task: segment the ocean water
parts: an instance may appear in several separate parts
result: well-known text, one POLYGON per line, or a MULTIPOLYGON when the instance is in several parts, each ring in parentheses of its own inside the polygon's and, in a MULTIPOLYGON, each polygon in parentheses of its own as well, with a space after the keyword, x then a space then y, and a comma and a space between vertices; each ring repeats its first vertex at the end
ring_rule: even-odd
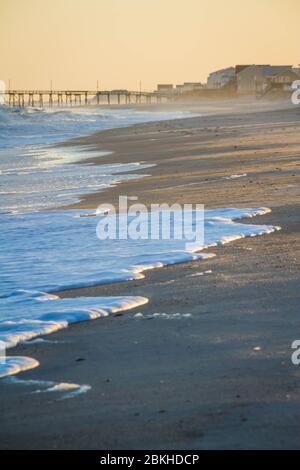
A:
POLYGON ((103 108, 69 108, 64 110, 27 108, 23 109, 0 107, 0 212, 19 212, 41 210, 69 204, 77 202, 81 195, 96 191, 104 190, 124 180, 137 177, 136 170, 146 168, 152 165, 133 164, 105 165, 100 166, 86 164, 78 165, 78 161, 93 157, 101 157, 109 152, 92 152, 90 148, 56 148, 53 144, 78 136, 89 134, 96 131, 113 128, 126 126, 142 122, 171 119, 191 115, 183 112, 148 112, 131 109, 114 110, 103 108))
POLYGON ((90 107, 88 108, 46 108, 42 109, 36 108, 8 108, 0 105, 0 148, 22 148, 26 146, 33 146, 39 144, 45 145, 62 141, 78 136, 87 135, 100 130, 122 127, 142 122, 160 121, 165 120, 192 116, 193 114, 182 111, 167 112, 161 111, 155 111, 149 112, 131 108, 115 109, 90 107))
MULTIPOLYGON (((95 190, 106 189, 120 181, 137 176, 133 172, 137 165, 78 165, 79 154, 77 150, 67 151, 51 148, 50 143, 69 137, 102 128, 115 127, 145 120, 168 119, 176 115, 139 114, 133 110, 97 112, 93 111, 70 111, 61 113, 29 112, 14 112, 1 110, 0 139, 1 190, 0 235, 0 342, 8 348, 67 327, 71 323, 95 319, 148 303, 148 298, 134 296, 61 299, 57 292, 66 289, 141 278, 145 270, 169 264, 195 260, 213 255, 203 253, 204 248, 224 243, 248 236, 255 236, 274 232, 278 227, 240 223, 238 219, 269 213, 267 208, 251 208, 241 209, 227 208, 205 211, 204 227, 205 233, 204 241, 187 249, 186 240, 153 240, 149 239, 99 240, 96 232, 97 224, 103 215, 99 214, 93 217, 86 217, 91 211, 73 210, 46 210, 77 199, 84 193, 95 190), (66 122, 63 126, 56 123, 62 116, 66 122)), ((0 378, 39 366, 38 362, 33 358, 12 356, 0 361, 0 378)), ((80 157, 91 156, 86 149, 81 149, 80 157)), ((59 390, 54 383, 49 389, 59 390)))

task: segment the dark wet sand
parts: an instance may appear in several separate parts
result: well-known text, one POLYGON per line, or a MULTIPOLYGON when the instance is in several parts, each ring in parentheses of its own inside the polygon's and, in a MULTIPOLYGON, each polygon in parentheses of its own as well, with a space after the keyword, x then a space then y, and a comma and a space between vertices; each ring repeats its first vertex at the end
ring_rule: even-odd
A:
POLYGON ((282 230, 275 234, 243 240, 209 250, 217 254, 215 258, 148 271, 142 280, 63 292, 61 296, 88 295, 141 295, 149 298, 148 304, 118 316, 74 325, 47 338, 60 342, 18 346, 10 354, 32 356, 40 361, 40 368, 20 374, 19 378, 88 384, 93 388, 88 393, 69 400, 58 400, 60 393, 30 394, 36 387, 0 383, 0 448, 144 449, 281 448, 300 448, 300 367, 291 363, 291 342, 300 338, 299 287, 300 267, 300 185, 300 108, 287 110, 246 114, 233 114, 134 126, 130 128, 99 133, 75 143, 91 143, 101 150, 113 150, 113 155, 99 159, 94 163, 147 161, 158 165, 144 172, 153 176, 119 185, 109 191, 85 197, 79 207, 95 208, 100 203, 115 203, 120 193, 135 197, 147 204, 159 202, 204 203, 207 208, 224 206, 245 207, 269 206, 273 211, 271 215, 255 218, 248 223, 267 223, 281 226, 282 230), (150 318, 155 313, 191 313, 191 317, 175 319, 150 318), (225 180, 224 176, 247 173, 244 178, 225 180), (142 312, 145 317, 135 318, 136 312, 142 312), (203 276, 192 275, 212 270, 203 276))

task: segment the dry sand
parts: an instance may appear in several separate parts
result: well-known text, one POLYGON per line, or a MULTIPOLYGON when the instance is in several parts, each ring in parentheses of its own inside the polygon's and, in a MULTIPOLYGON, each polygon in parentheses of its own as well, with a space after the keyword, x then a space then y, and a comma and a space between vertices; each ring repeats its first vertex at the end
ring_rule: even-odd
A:
POLYGON ((291 363, 291 342, 300 338, 299 290, 300 268, 299 204, 300 200, 300 107, 278 111, 233 113, 133 126, 129 128, 102 132, 86 138, 74 140, 72 144, 93 144, 97 149, 114 151, 113 155, 93 160, 95 164, 105 162, 148 162, 158 165, 144 172, 152 176, 119 185, 109 191, 84 197, 79 207, 94 208, 101 203, 116 203, 119 195, 138 196, 140 203, 204 203, 206 207, 271 207, 272 215, 254 218, 253 222, 280 225, 283 231, 271 235, 243 240, 210 250, 217 254, 215 258, 148 271, 143 280, 62 292, 61 296, 88 295, 142 295, 149 298, 149 304, 119 316, 78 324, 47 337, 59 342, 18 346, 11 354, 32 356, 40 361, 40 367, 19 376, 23 379, 50 380, 92 385, 90 391, 73 399, 58 400, 59 394, 30 394, 34 387, 2 383, 0 393, 0 448, 138 449, 299 448, 300 422, 300 367, 291 363), (154 312, 172 314, 192 314, 178 319, 152 318, 154 312), (234 174, 248 174, 238 179, 223 178, 234 174), (143 313, 143 317, 135 318, 137 312, 143 313), (201 276, 196 273, 212 271, 201 276))

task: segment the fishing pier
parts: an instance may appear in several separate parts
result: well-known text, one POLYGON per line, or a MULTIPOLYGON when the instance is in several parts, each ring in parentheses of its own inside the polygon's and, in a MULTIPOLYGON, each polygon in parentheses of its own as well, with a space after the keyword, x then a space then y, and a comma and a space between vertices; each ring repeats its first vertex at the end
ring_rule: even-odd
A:
POLYGON ((135 91, 121 90, 100 91, 82 90, 5 90, 1 92, 5 104, 11 107, 56 107, 100 105, 119 105, 123 104, 127 105, 134 104, 156 104, 169 101, 172 98, 167 94, 156 92, 135 91))

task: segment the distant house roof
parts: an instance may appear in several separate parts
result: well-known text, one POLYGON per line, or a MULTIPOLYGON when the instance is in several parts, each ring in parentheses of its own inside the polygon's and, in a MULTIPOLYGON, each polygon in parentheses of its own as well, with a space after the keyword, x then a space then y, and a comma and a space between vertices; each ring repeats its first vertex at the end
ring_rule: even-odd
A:
POLYGON ((232 73, 236 70, 235 69, 234 67, 229 67, 227 68, 222 69, 212 72, 211 72, 209 76, 220 75, 228 73, 232 73))
POLYGON ((292 66, 290 65, 282 65, 278 66, 268 65, 258 65, 254 64, 247 67, 248 66, 237 66, 236 69, 236 73, 242 73, 250 67, 254 67, 260 70, 260 71, 264 76, 269 77, 273 77, 278 75, 281 73, 288 71, 292 71, 292 66))

